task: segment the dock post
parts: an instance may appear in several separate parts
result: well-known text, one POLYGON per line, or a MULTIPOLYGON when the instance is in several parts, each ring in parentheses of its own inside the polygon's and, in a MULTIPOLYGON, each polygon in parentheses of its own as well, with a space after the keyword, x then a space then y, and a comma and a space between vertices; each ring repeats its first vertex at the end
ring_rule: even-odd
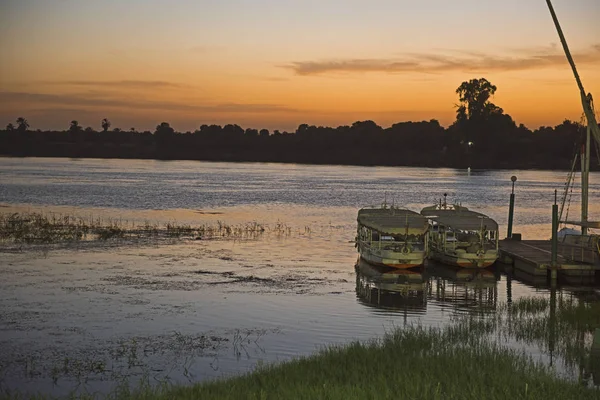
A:
POLYGON ((512 185, 512 191, 510 196, 509 209, 508 224, 507 233, 507 237, 509 240, 512 236, 513 217, 514 215, 514 198, 515 200, 514 189, 515 182, 517 179, 516 175, 511 177, 512 185))
POLYGON ((558 227, 558 211, 557 196, 557 192, 555 189, 555 199, 554 203, 552 207, 552 228, 551 251, 551 282, 555 284, 557 277, 557 271, 558 267, 557 262, 557 255, 558 239, 557 235, 558 227))
POLYGON ((556 301, 557 291, 556 286, 551 287, 550 300, 550 305, 549 324, 549 332, 548 348, 550 355, 550 365, 553 366, 553 354, 555 349, 556 337, 556 301))

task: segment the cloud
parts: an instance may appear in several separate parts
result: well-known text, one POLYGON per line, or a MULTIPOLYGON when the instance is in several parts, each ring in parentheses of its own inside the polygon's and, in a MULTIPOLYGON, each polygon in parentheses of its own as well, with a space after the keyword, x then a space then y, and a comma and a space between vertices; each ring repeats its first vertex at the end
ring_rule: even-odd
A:
MULTIPOLYGON (((318 75, 333 73, 361 73, 372 72, 395 73, 439 73, 453 71, 484 72, 529 70, 566 65, 567 61, 563 53, 555 46, 531 50, 526 54, 519 54, 524 51, 518 51, 514 56, 504 55, 492 55, 474 52, 456 52, 450 55, 441 53, 410 53, 398 58, 390 59, 357 59, 293 62, 282 67, 290 69, 296 74, 301 76, 318 75)), ((588 51, 573 55, 577 65, 600 63, 600 44, 595 44, 588 51)))
POLYGON ((39 83, 50 85, 79 86, 105 87, 131 89, 148 89, 171 88, 186 88, 191 87, 186 84, 164 81, 140 80, 127 80, 105 81, 83 80, 72 80, 70 81, 44 81, 39 83))
POLYGON ((25 92, 12 92, 2 91, 0 94, 0 104, 4 103, 12 105, 16 103, 24 103, 30 105, 39 104, 57 106, 122 108, 152 110, 199 112, 226 113, 292 113, 301 111, 284 105, 272 104, 230 103, 197 105, 157 101, 139 100, 126 100, 118 98, 100 98, 88 97, 80 95, 56 94, 35 93, 25 92))

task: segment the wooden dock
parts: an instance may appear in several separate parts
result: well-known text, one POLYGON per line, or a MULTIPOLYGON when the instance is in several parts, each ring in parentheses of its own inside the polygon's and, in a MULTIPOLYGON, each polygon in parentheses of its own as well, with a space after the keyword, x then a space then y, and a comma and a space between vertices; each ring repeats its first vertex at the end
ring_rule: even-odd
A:
MULTIPOLYGON (((511 265, 515 268, 534 276, 548 276, 553 270, 551 260, 551 241, 547 240, 507 240, 500 241, 500 262, 511 265)), ((559 243, 558 248, 556 271, 562 275, 594 278, 597 274, 600 275, 600 256, 596 253, 590 251, 584 248, 563 243, 559 243)))

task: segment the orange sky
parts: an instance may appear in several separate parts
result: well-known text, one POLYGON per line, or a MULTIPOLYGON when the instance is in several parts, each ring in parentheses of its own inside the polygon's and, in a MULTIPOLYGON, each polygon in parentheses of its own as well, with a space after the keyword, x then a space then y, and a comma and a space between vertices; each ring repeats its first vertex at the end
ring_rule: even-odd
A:
MULTIPOLYGON (((532 128, 560 123, 566 118, 579 121, 582 113, 578 92, 544 0, 508 0, 495 3, 472 0, 442 1, 375 0, 368 2, 354 0, 224 1, 160 0, 10 0, 0 3, 0 44, 4 53, 0 65, 0 123, 12 122, 19 116, 27 117, 33 129, 66 129, 72 119, 99 130, 101 119, 107 117, 119 128, 153 129, 159 122, 168 121, 179 131, 194 130, 202 124, 236 123, 244 127, 294 130, 301 123, 335 126, 348 125, 357 120, 371 119, 385 127, 400 121, 437 119, 446 126, 454 121, 455 90, 463 80, 485 77, 499 88, 493 101, 518 121, 532 128)), ((600 2, 596 0, 553 0, 587 91, 600 96, 600 2)))

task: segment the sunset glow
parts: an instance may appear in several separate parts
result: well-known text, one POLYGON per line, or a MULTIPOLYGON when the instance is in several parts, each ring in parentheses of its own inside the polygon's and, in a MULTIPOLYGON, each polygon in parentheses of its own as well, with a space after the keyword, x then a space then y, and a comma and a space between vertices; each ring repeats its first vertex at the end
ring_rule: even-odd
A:
MULTIPOLYGON (((3 55, 0 65, 0 123, 6 124, 24 115, 34 129, 66 129, 71 119, 98 129, 102 118, 109 118, 115 127, 153 130, 159 122, 168 121, 178 131, 195 130, 202 124, 238 124, 242 126, 294 131, 300 123, 331 126, 348 125, 357 120, 370 119, 385 127, 400 121, 438 119, 445 127, 455 120, 456 89, 466 79, 485 77, 499 88, 493 101, 517 121, 531 128, 558 124, 566 118, 580 121, 582 112, 579 94, 544 0, 511 0, 492 2, 473 0, 443 1, 380 0, 368 2, 353 0, 255 0, 194 1, 190 0, 4 0, 0 7, 0 44, 3 55)), ((596 0, 554 0, 554 4, 586 90, 600 99, 600 2, 596 0)))

